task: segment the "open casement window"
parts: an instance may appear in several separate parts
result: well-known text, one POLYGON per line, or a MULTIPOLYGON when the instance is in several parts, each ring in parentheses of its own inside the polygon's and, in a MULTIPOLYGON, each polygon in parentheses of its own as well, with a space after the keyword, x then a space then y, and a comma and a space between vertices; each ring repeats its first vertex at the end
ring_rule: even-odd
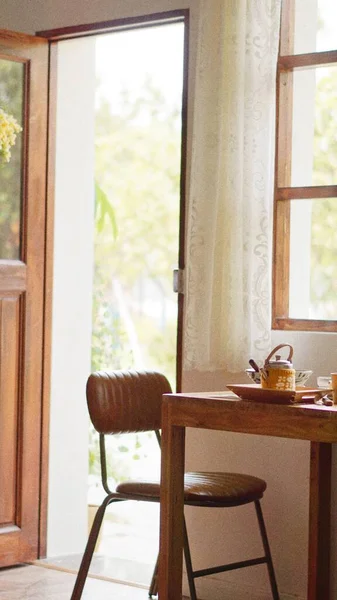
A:
POLYGON ((277 77, 276 163, 274 209, 273 305, 273 329, 320 331, 337 331, 337 4, 336 0, 283 0, 280 43, 277 77))

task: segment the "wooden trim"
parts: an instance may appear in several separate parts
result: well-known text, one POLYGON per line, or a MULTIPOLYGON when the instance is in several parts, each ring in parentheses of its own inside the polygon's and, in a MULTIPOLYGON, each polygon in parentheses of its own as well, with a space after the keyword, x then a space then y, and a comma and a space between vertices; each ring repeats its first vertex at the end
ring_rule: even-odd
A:
POLYGON ((128 17, 94 23, 85 24, 41 31, 36 35, 46 38, 50 41, 56 41, 78 37, 93 35, 97 35, 101 33, 107 33, 111 31, 115 31, 139 27, 157 26, 172 22, 179 22, 188 18, 189 9, 180 9, 178 10, 166 11, 158 13, 152 13, 135 17, 128 17))
POLYGON ((330 186, 319 186, 297 187, 281 187, 276 189, 276 201, 292 200, 329 198, 337 198, 337 185, 330 186))
MULTIPOLYGON (((183 271, 185 267, 185 247, 186 225, 186 189, 187 167, 187 140, 188 118, 188 86, 189 64, 189 29, 190 25, 189 18, 189 11, 187 11, 184 22, 185 30, 184 29, 183 69, 182 109, 181 151, 180 182, 180 211, 179 234, 178 267, 183 271)), ((183 332, 184 294, 178 293, 178 300, 177 334, 176 349, 176 388, 178 392, 182 389, 183 348, 183 332)))
POLYGON ((46 195, 46 220, 45 243, 45 266, 44 289, 44 333, 43 356, 42 391, 41 440, 40 489, 39 545, 38 558, 44 558, 47 554, 47 522, 48 500, 49 440, 50 392, 51 377, 52 313, 53 267, 54 221, 55 164, 56 93, 57 85, 57 44, 49 44, 49 75, 48 104, 47 178, 46 195))
POLYGON ((308 571, 308 600, 313 600, 317 598, 330 598, 330 522, 331 500, 331 471, 332 459, 331 444, 323 443, 311 442, 310 461, 309 521, 308 571))
MULTIPOLYGON (((11 61, 25 64, 25 63, 29 62, 26 59, 19 56, 13 56, 12 54, 11 59, 11 61)), ((8 60, 8 53, 7 55, 4 53, 0 52, 0 60, 8 60)))
MULTIPOLYGON (((292 123, 293 79, 293 73, 281 73, 278 68, 276 83, 276 125, 275 158, 274 207, 273 252, 272 285, 272 323, 276 316, 288 316, 289 304, 290 251, 290 203, 278 204, 276 201, 279 185, 289 186, 291 182, 292 123)), ((291 0, 284 0, 281 12, 280 46, 279 53, 289 53, 293 50, 294 42, 294 6, 291 0)))
POLYGON ((29 61, 25 61, 24 70, 23 103, 23 111, 22 116, 23 124, 21 158, 21 169, 22 173, 21 178, 21 212, 20 219, 21 223, 20 244, 20 259, 26 263, 27 243, 26 221, 28 206, 27 207, 28 184, 28 168, 30 131, 30 88, 31 84, 30 79, 30 65, 29 61))
POLYGON ((272 322, 272 328, 279 330, 309 331, 318 332, 337 332, 337 320, 322 320, 300 319, 290 318, 286 316, 277 316, 276 310, 275 315, 272 322))
POLYGON ((287 187, 291 185, 292 149, 292 138, 293 120, 292 116, 293 110, 293 76, 292 72, 282 73, 278 72, 277 81, 277 112, 276 135, 277 160, 275 178, 275 185, 278 187, 287 187))
POLYGON ((287 317, 289 310, 289 289, 290 267, 290 202, 279 203, 275 212, 274 221, 273 276, 272 313, 272 322, 274 325, 276 317, 287 317))
MULTIPOLYGON (((6 52, 11 48, 14 53, 14 60, 20 60, 20 57, 15 58, 15 54, 19 54, 17 53, 18 43, 20 47, 24 44, 31 46, 32 37, 34 37, 34 42, 35 46, 41 45, 41 46, 45 45, 45 40, 31 35, 6 29, 0 29, 0 37, 3 42, 5 42, 6 52)), ((26 60, 24 57, 24 61, 26 60)), ((8 53, 7 56, 8 59, 8 53)))
POLYGON ((7 293, 18 292, 16 293, 24 292, 26 288, 27 271, 27 267, 25 263, 15 260, 0 260, 0 289, 2 296, 5 292, 7 293))
MULTIPOLYGON (((25 398, 27 389, 33 389, 32 394, 36 395, 36 403, 35 414, 29 408, 29 419, 39 419, 36 426, 37 440, 25 440, 26 448, 22 463, 23 473, 32 462, 31 456, 27 455, 27 448, 34 444, 38 451, 38 463, 36 467, 36 482, 38 501, 36 513, 36 543, 34 558, 38 556, 40 527, 41 477, 41 442, 40 438, 43 401, 43 380, 42 376, 43 366, 44 310, 45 241, 44 236, 46 224, 47 148, 48 92, 48 66, 49 54, 48 43, 44 39, 31 38, 33 43, 37 48, 38 52, 29 65, 28 75, 29 113, 29 125, 27 149, 27 180, 28 186, 24 209, 29 219, 29 231, 25 232, 23 239, 23 246, 22 254, 28 262, 28 284, 32 291, 37 285, 39 289, 39 297, 38 312, 35 307, 31 320, 30 331, 24 331, 23 338, 26 365, 28 359, 32 362, 31 349, 35 338, 38 334, 40 340, 38 362, 33 369, 28 369, 23 382, 25 389, 25 398), (40 229, 41 240, 33 239, 32 232, 36 227, 40 229), (36 207, 33 212, 30 200, 34 198, 36 207), (40 148, 40 154, 36 154, 36 143, 40 148)), ((31 310, 32 298, 25 294, 23 300, 31 310)), ((27 403, 22 409, 27 411, 27 403)))
POLYGON ((280 39, 279 54, 279 58, 284 55, 290 55, 293 53, 294 43, 295 17, 295 5, 293 0, 283 0, 281 7, 281 16, 280 39))
POLYGON ((318 67, 324 65, 329 65, 337 63, 337 50, 332 50, 330 51, 301 54, 296 54, 298 55, 291 54, 284 56, 280 56, 278 62, 279 68, 283 71, 287 71, 299 68, 313 68, 318 67))

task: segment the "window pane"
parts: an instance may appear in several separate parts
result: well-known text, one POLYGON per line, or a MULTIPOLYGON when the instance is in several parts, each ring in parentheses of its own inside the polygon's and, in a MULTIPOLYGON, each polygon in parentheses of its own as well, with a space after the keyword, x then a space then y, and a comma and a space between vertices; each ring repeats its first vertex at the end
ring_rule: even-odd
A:
MULTIPOLYGON (((9 148, 10 156, 3 156, 3 146, 1 142, 2 151, 0 158, 0 259, 18 259, 20 255, 21 203, 21 196, 22 180, 21 176, 22 166, 22 134, 17 132, 15 144, 9 148)), ((0 108, 6 113, 6 124, 8 120, 8 116, 14 118, 20 127, 22 127, 24 80, 24 65, 18 62, 0 59, 0 108)), ((4 134, 4 128, 8 126, 2 121, 2 137, 4 134)), ((2 142, 4 138, 0 137, 2 142)))
POLYGON ((289 317, 294 318, 333 320, 337 319, 337 198, 330 198, 326 199, 302 200, 291 200, 290 270, 290 294, 289 317))
MULTIPOLYGON (((337 185, 337 104, 336 100, 337 78, 337 66, 295 71, 293 75, 293 106, 292 129, 292 145, 291 186, 333 185, 337 185)), ((279 186, 288 185, 288 182, 282 182, 280 173, 279 186)), ((280 120, 282 136, 282 113, 280 120)))
POLYGON ((294 48, 294 54, 310 53, 314 52, 332 50, 337 48, 337 4, 336 0, 296 0, 295 5, 295 25, 294 48))

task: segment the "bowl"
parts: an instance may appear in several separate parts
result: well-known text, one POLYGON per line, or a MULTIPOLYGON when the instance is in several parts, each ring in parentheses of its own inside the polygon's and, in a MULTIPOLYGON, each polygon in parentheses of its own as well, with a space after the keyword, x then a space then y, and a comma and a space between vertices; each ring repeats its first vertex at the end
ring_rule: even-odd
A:
MULTIPOLYGON (((298 386, 304 386, 307 381, 313 372, 312 370, 296 370, 295 373, 295 385, 298 386)), ((261 382, 261 376, 260 372, 255 371, 255 370, 251 368, 249 369, 245 369, 246 374, 255 382, 253 383, 260 384, 261 382)))

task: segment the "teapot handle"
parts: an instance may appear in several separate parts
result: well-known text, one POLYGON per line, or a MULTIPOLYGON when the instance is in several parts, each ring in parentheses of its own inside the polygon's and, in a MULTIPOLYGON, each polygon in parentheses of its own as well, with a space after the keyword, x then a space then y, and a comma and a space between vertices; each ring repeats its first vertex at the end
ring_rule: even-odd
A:
POLYGON ((270 358, 279 350, 284 347, 289 347, 289 355, 287 359, 287 360, 291 361, 293 354, 293 347, 289 344, 280 344, 274 348, 270 353, 265 360, 265 367, 269 362, 270 358))

